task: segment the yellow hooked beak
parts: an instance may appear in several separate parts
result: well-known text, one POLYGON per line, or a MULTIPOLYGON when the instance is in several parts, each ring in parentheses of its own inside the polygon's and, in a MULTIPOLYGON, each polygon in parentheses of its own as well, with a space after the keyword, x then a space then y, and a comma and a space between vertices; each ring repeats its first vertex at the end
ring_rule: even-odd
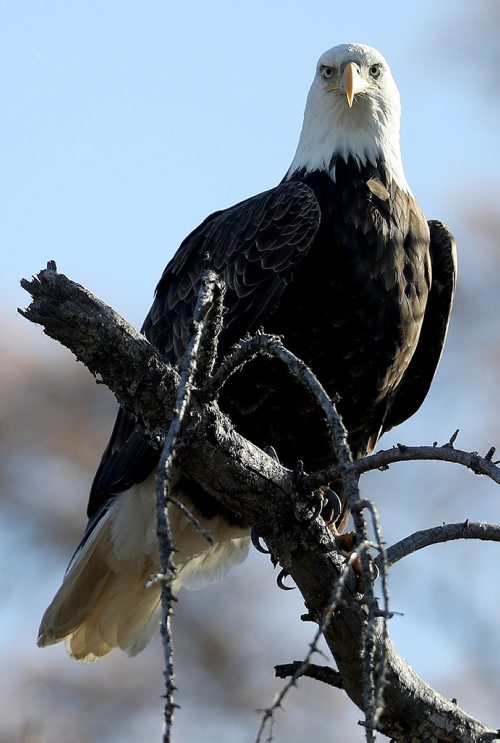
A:
POLYGON ((352 107, 354 96, 358 93, 363 91, 366 87, 365 82, 361 76, 357 65, 353 63, 348 63, 345 68, 342 78, 342 82, 349 107, 352 107))

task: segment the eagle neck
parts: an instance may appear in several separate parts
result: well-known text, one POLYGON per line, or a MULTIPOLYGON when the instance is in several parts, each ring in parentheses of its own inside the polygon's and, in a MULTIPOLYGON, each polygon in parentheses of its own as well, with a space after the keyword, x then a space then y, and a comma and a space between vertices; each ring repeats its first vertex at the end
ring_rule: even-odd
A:
POLYGON ((320 180, 329 182, 333 185, 340 187, 348 183, 352 186, 365 185, 373 179, 379 182, 385 187, 392 190, 394 186, 398 188, 398 184, 386 162, 381 159, 374 162, 368 161, 363 162, 354 156, 349 156, 345 159, 343 155, 334 154, 326 167, 309 169, 305 167, 301 167, 286 175, 282 182, 299 180, 314 183, 320 180))

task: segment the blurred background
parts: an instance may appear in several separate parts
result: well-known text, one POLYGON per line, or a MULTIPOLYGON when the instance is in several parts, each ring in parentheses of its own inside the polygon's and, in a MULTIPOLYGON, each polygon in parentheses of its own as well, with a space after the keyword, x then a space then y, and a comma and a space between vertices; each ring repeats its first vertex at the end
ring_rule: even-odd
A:
MULTIPOLYGON (((139 327, 160 274, 182 238, 209 213, 277 184, 294 156, 306 96, 318 55, 338 42, 358 41, 377 46, 390 62, 403 98, 402 146, 408 180, 428 216, 450 223, 458 241, 460 262, 459 288, 446 351, 430 396, 415 418, 383 439, 380 445, 445 443, 459 427, 458 447, 483 453, 500 441, 498 375, 500 370, 499 173, 499 4, 494 0, 399 3, 277 0, 174 3, 119 0, 78 2, 22 0, 0 6, 1 163, 0 192, 1 295, 0 376, 1 597, 0 606, 0 743, 110 743, 160 740, 162 710, 162 667, 159 641, 133 660, 117 652, 93 666, 79 666, 59 647, 36 649, 37 626, 84 528, 88 489, 115 416, 115 401, 72 356, 15 313, 29 301, 17 283, 56 259, 59 270, 90 289, 139 327)), ((282 683, 274 680, 273 665, 304 657, 314 628, 299 621, 303 608, 297 591, 281 592, 267 557, 255 553, 222 584, 180 596, 175 615, 175 648, 178 691, 175 741, 252 742, 260 722, 255 710, 269 704, 282 683)), ((466 542, 433 547, 396 565, 391 572, 392 634, 397 647, 429 684, 496 729, 500 724, 498 545, 466 542)), ((399 464, 362 480, 363 495, 377 502, 388 544, 420 528, 467 519, 500 522, 500 493, 493 484, 451 464, 399 464)), ((275 741, 362 741, 361 714, 342 693, 304 679, 289 695, 276 720, 275 741)))

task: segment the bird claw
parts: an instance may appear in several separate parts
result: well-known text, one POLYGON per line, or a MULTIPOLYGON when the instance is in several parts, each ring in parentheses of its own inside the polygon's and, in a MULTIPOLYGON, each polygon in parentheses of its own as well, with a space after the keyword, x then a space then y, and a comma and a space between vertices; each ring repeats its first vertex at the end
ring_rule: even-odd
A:
POLYGON ((337 493, 328 485, 323 485, 314 492, 314 497, 317 502, 314 509, 313 516, 313 520, 314 520, 321 515, 326 524, 329 526, 336 523, 342 512, 342 503, 337 493))
POLYGON ((279 463, 279 458, 276 449, 271 445, 266 445, 263 449, 264 453, 265 453, 277 462, 279 463))
POLYGON ((257 526, 252 526, 250 534, 252 543, 256 550, 262 554, 270 554, 270 551, 262 545, 261 541, 261 537, 257 530, 257 526))
POLYGON ((284 581, 290 574, 287 569, 283 568, 282 569, 277 577, 276 581, 279 588, 283 590, 294 590, 295 586, 285 586, 284 581))
POLYGON ((328 486, 323 493, 323 500, 322 517, 328 525, 336 523, 342 512, 342 503, 337 493, 328 486))
POLYGON ((380 574, 380 570, 377 564, 372 560, 370 563, 371 580, 374 582, 379 578, 380 574))
POLYGON ((310 519, 311 523, 314 523, 318 517, 322 514, 323 507, 323 503, 322 498, 318 498, 314 504, 313 505, 313 509, 312 514, 310 519))

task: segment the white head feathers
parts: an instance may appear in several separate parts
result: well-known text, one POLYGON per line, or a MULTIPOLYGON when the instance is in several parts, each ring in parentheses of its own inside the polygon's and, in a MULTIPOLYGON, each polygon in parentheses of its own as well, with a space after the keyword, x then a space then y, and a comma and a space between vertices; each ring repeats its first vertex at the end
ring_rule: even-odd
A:
POLYGON ((357 44, 342 44, 325 52, 318 61, 315 76, 308 95, 302 129, 296 153, 287 175, 288 178, 298 169, 330 171, 333 156, 338 155, 346 160, 351 156, 361 164, 383 162, 391 179, 403 190, 410 191, 403 169, 400 148, 400 118, 401 112, 399 92, 386 60, 377 50, 369 46, 357 44))

